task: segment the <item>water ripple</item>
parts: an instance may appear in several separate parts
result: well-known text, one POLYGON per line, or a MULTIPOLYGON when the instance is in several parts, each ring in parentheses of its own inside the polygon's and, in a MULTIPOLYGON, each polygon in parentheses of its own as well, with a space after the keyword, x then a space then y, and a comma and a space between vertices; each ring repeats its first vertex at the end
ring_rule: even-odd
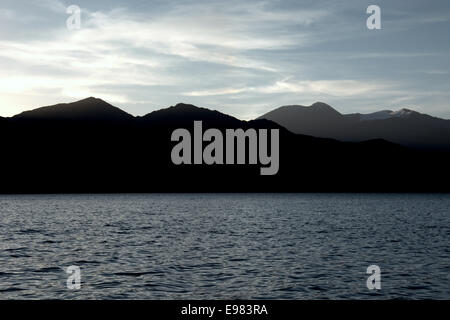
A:
POLYGON ((151 195, 66 195, 0 196, 0 299, 280 299, 450 299, 450 215, 450 196, 427 194, 197 194, 155 194, 151 195), (368 291, 366 268, 372 264, 378 264, 382 271, 382 290, 368 291), (66 268, 72 265, 81 267, 82 290, 74 291, 66 289, 66 268))

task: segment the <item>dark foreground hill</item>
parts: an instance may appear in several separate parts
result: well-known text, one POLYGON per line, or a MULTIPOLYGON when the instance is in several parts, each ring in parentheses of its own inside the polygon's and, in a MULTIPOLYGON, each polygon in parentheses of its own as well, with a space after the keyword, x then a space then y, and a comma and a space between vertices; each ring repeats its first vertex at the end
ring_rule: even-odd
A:
POLYGON ((134 117, 98 99, 90 98, 75 103, 39 109, 11 118, 5 118, 0 120, 0 132, 2 139, 0 164, 2 171, 0 193, 76 193, 157 192, 411 192, 448 192, 450 174, 447 168, 450 158, 447 152, 428 152, 413 150, 381 140, 352 143, 294 134, 267 119, 246 122, 218 112, 183 104, 154 112, 142 117, 134 117), (193 120, 202 120, 204 129, 217 128, 221 130, 237 128, 278 128, 280 132, 280 161, 278 174, 271 176, 260 175, 260 165, 174 165, 171 160, 171 150, 176 143, 170 139, 173 129, 186 128, 192 132, 193 120))

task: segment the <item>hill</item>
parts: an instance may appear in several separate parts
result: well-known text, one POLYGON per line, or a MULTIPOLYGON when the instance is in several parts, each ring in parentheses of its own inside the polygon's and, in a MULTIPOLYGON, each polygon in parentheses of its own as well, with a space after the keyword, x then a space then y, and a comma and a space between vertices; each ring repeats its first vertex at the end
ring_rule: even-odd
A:
POLYGON ((450 191, 447 181, 450 177, 447 169, 449 154, 444 152, 429 152, 413 150, 379 139, 359 143, 347 142, 292 133, 274 122, 267 120, 242 121, 219 112, 184 104, 180 104, 151 113, 143 117, 134 117, 101 101, 93 98, 76 103, 60 105, 35 110, 0 122, 0 133, 6 138, 2 144, 2 155, 0 165, 3 169, 0 193, 98 193, 147 192, 398 192, 419 191, 423 192, 450 191), (280 134, 279 172, 275 175, 267 176, 260 175, 260 165, 174 165, 171 160, 171 151, 175 144, 170 140, 173 129, 184 128, 192 132, 194 120, 201 120, 205 128, 231 129, 235 128, 278 129, 280 134))

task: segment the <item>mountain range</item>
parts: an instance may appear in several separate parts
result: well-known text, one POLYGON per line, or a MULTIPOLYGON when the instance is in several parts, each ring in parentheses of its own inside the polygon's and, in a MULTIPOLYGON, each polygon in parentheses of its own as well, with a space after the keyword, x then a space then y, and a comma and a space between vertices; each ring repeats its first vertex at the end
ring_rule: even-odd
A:
POLYGON ((151 192, 410 192, 449 192, 450 188, 447 182, 450 174, 447 168, 450 158, 450 153, 445 149, 419 149, 406 147, 380 138, 357 142, 362 136, 341 141, 327 138, 329 131, 316 136, 296 133, 295 124, 299 124, 298 130, 313 130, 313 119, 324 128, 338 122, 338 118, 365 123, 401 119, 407 111, 396 113, 385 111, 379 114, 363 115, 341 115, 325 103, 317 103, 310 107, 289 106, 280 108, 253 121, 243 121, 220 112, 185 104, 180 104, 153 112, 141 117, 135 117, 99 99, 91 97, 77 102, 40 108, 25 112, 10 118, 0 118, 0 134, 4 137, 1 148, 0 166, 2 173, 1 193, 66 193, 151 192), (191 132, 194 120, 202 120, 204 129, 215 128, 221 130, 239 128, 245 129, 252 128, 280 129, 280 165, 278 174, 271 176, 260 176, 258 165, 173 165, 170 155, 175 142, 171 142, 171 133, 178 128, 186 128, 191 132), (290 121, 288 126, 284 120, 298 116, 299 112, 304 112, 310 121, 290 121))
POLYGON ((258 119, 267 119, 275 122, 295 133, 321 137, 331 138, 343 141, 352 141, 356 142, 374 139, 383 139, 395 143, 416 148, 427 148, 450 149, 450 120, 442 119, 407 109, 402 109, 397 111, 385 110, 368 114, 342 114, 337 111, 327 104, 318 102, 308 107, 296 105, 283 106, 263 115, 258 119))

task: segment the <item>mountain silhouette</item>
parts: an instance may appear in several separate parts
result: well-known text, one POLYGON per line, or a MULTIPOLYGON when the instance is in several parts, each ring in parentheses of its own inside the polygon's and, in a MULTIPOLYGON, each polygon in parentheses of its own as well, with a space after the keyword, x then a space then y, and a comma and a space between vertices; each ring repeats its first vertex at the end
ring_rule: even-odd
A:
POLYGON ((185 120, 192 121, 201 118, 205 120, 218 121, 230 121, 239 122, 241 121, 231 116, 227 115, 215 110, 211 110, 204 108, 197 107, 193 105, 189 104, 179 103, 177 105, 151 112, 142 118, 148 121, 167 121, 176 122, 179 117, 181 122, 185 120))
POLYGON ((71 103, 66 103, 43 107, 29 111, 23 112, 13 117, 16 119, 41 120, 84 120, 113 121, 128 120, 134 117, 133 116, 118 108, 113 106, 102 100, 94 97, 90 97, 79 101, 71 103))
POLYGON ((310 135, 320 137, 332 138, 343 141, 351 141, 356 142, 374 139, 382 139, 406 146, 418 148, 431 148, 450 149, 450 121, 434 117, 407 109, 402 109, 398 111, 385 110, 369 114, 341 114, 330 106, 323 103, 316 103, 308 107, 296 105, 284 106, 262 115, 259 119, 266 119, 276 122, 294 133, 310 135))
MULTIPOLYGON (((1 193, 111 193, 134 192, 411 192, 449 192, 450 188, 447 182, 450 177, 447 168, 450 158, 448 152, 414 150, 380 139, 361 142, 343 142, 331 139, 292 133, 275 122, 265 119, 243 121, 219 112, 186 104, 180 104, 153 112, 141 117, 135 117, 99 99, 89 98, 77 102, 40 108, 9 118, 0 119, 0 133, 4 138, 0 162, 2 173, 1 193), (279 171, 276 175, 260 176, 260 165, 174 165, 171 160, 171 151, 176 143, 171 141, 171 135, 174 129, 185 128, 193 134, 193 124, 195 120, 203 121, 203 128, 234 129, 278 129, 280 133, 279 171)), ((316 104, 317 113, 324 114, 330 121, 339 114, 326 104, 316 104)))

